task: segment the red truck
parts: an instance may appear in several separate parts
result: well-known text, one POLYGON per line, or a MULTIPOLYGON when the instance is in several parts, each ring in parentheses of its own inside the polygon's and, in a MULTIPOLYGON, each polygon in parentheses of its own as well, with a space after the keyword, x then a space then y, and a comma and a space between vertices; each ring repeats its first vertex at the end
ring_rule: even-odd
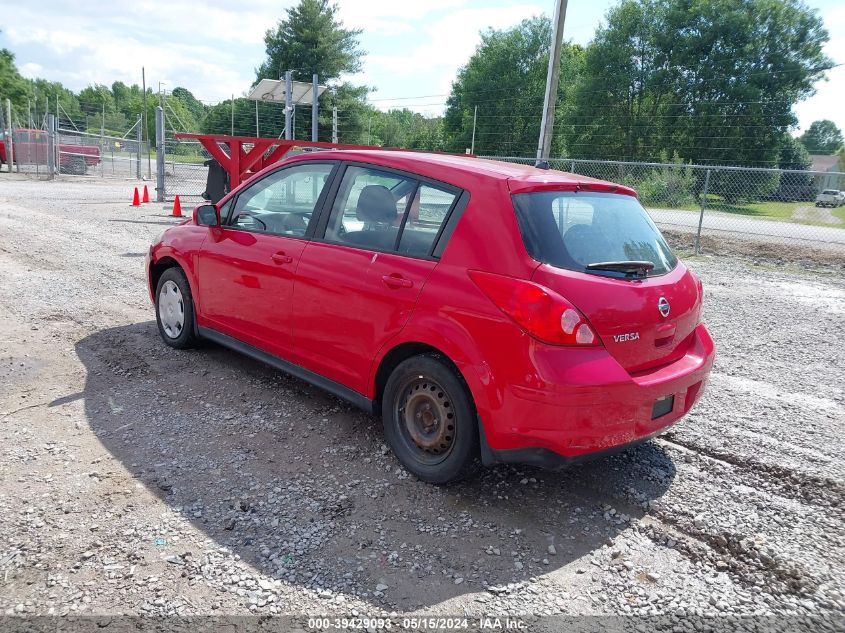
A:
MULTIPOLYGON (((34 164, 47 165, 48 151, 47 132, 43 130, 24 128, 16 128, 14 138, 14 159, 16 164, 34 164)), ((76 143, 60 142, 58 146, 59 150, 59 170, 63 173, 84 174, 88 168, 99 164, 101 160, 100 150, 99 146, 85 145, 76 143)), ((4 163, 8 162, 5 140, 5 133, 0 130, 0 162, 4 163)))

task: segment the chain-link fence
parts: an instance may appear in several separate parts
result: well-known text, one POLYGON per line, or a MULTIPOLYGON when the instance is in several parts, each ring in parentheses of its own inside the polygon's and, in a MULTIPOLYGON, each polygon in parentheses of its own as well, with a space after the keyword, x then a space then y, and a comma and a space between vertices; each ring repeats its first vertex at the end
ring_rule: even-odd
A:
MULTIPOLYGON (((176 195, 192 204, 199 204, 205 197, 206 185, 208 173, 208 162, 211 158, 207 150, 196 140, 175 138, 178 132, 196 132, 200 130, 188 128, 167 100, 163 100, 159 112, 156 116, 161 118, 160 128, 157 122, 157 143, 162 140, 164 172, 164 189, 163 196, 165 200, 172 201, 176 195), (163 134, 163 139, 158 138, 163 134)), ((228 154, 228 147, 223 150, 228 154)))
MULTIPOLYGON (((178 193, 180 197, 198 205, 202 200, 206 187, 208 171, 207 163, 211 157, 199 141, 187 139, 176 139, 172 132, 168 132, 164 143, 165 185, 165 200, 172 200, 178 193)), ((228 146, 224 151, 228 153, 228 146)))
MULTIPOLYGON (((635 189, 654 222, 665 231, 675 234, 681 243, 697 250, 705 239, 738 239, 774 244, 830 249, 845 251, 845 193, 845 173, 656 163, 585 160, 581 159, 550 159, 549 166, 554 169, 626 185, 635 189)), ((491 157, 486 158, 535 165, 535 157, 491 157)))
POLYGON ((58 173, 76 176, 108 177, 139 180, 146 171, 145 161, 149 153, 148 143, 140 141, 140 122, 121 136, 91 133, 57 126, 57 119, 52 115, 47 115, 39 127, 28 127, 13 117, 12 125, 0 131, 0 139, 4 146, 3 158, 6 163, 12 156, 14 163, 13 168, 15 172, 33 174, 37 176, 52 177, 58 173))
POLYGON ((58 162, 60 173, 66 174, 139 179, 147 172, 145 159, 149 151, 148 144, 130 136, 116 136, 101 134, 94 134, 59 128, 57 140, 58 162))

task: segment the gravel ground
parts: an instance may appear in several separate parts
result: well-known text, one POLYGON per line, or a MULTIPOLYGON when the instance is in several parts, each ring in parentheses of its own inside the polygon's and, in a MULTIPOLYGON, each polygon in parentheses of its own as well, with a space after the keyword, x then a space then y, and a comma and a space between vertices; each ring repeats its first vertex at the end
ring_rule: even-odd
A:
POLYGON ((66 180, 46 183, 2 173, 0 190, 0 614, 347 614, 428 613, 758 615, 835 615, 845 609, 845 522, 843 518, 843 422, 845 418, 845 285, 839 268, 799 269, 724 257, 689 260, 706 284, 706 320, 718 345, 718 361, 703 400, 686 419, 660 438, 617 456, 556 473, 520 467, 497 467, 468 482, 442 489, 421 483, 407 474, 384 445, 379 422, 321 391, 212 344, 191 352, 172 351, 159 340, 144 281, 143 255, 152 238, 173 222, 161 205, 129 206, 133 183, 66 180))

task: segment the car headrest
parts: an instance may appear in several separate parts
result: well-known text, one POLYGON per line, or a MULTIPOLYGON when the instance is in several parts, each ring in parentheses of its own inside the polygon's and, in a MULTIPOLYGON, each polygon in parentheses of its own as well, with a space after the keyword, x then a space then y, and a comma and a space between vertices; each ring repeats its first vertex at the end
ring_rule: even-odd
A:
POLYGON ((592 261, 596 261, 593 256, 593 252, 596 248, 594 227, 584 224, 576 224, 569 228, 563 235, 563 243, 569 255, 577 264, 584 265, 592 261))
POLYGON ((356 210, 357 219, 365 222, 380 223, 392 223, 398 214, 395 200, 392 194, 388 188, 382 185, 368 185, 363 188, 359 195, 356 210))

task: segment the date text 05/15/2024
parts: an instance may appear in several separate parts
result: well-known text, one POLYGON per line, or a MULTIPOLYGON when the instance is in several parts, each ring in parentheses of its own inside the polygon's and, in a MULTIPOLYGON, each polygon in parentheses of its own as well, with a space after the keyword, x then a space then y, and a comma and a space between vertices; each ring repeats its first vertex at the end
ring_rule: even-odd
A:
POLYGON ((387 617, 320 617, 308 618, 308 629, 317 631, 340 630, 390 630, 425 631, 430 632, 460 630, 483 631, 523 631, 527 629, 527 624, 521 618, 488 616, 471 618, 463 617, 404 617, 400 619, 394 619, 387 617))

